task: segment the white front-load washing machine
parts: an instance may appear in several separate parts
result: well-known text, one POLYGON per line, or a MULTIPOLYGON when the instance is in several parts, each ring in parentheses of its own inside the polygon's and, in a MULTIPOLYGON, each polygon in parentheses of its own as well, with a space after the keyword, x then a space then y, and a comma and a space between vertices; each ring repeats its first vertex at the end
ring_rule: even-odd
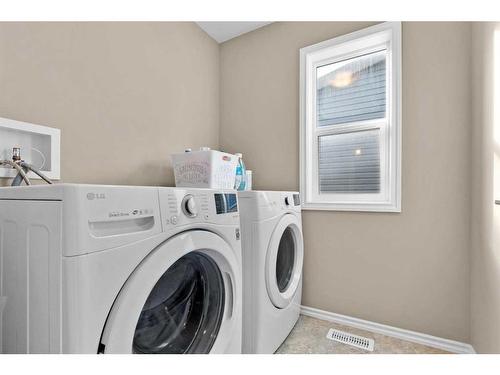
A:
POLYGON ((263 191, 238 191, 242 236, 243 268, 243 353, 274 353, 290 333, 299 317, 302 291, 302 270, 304 254, 300 198, 297 192, 263 191))
POLYGON ((235 192, 196 189, 59 184, 61 185, 0 188, 0 296, 4 302, 2 353, 241 353, 242 315, 241 253, 238 201, 235 192))

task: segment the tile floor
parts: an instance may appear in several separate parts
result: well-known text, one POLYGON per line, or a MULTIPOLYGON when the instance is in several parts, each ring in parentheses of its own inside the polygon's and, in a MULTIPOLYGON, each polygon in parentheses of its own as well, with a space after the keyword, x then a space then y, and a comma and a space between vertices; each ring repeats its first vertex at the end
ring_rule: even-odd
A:
POLYGON ((398 339, 353 328, 301 315, 296 325, 286 340, 278 349, 276 354, 447 354, 448 352, 398 339), (330 328, 337 329, 364 337, 375 339, 375 347, 373 352, 360 349, 344 344, 327 339, 326 334, 330 328))

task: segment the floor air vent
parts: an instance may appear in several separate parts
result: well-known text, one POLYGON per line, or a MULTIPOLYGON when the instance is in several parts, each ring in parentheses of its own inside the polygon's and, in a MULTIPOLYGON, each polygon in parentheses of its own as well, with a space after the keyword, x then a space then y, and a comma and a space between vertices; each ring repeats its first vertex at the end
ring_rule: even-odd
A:
POLYGON ((346 344, 354 347, 370 351, 374 351, 374 341, 375 340, 355 335, 345 332, 333 329, 330 329, 326 337, 331 340, 346 344))

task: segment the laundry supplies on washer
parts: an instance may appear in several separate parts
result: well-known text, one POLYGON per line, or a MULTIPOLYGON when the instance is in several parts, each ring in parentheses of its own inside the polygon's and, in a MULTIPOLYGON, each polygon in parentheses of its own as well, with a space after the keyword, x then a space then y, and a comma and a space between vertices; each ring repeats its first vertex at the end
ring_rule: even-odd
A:
POLYGON ((245 190, 252 190, 252 170, 246 170, 246 181, 245 190))
POLYGON ((183 153, 171 154, 175 178, 175 183, 177 187, 228 189, 233 189, 235 184, 236 169, 238 162, 238 158, 234 155, 216 150, 212 150, 208 147, 201 147, 199 151, 192 151, 188 149, 183 153))
POLYGON ((246 190, 246 170, 245 165, 242 158, 242 154, 240 153, 236 153, 235 155, 238 159, 238 161, 235 172, 235 183, 234 188, 235 190, 239 190, 241 191, 246 190))

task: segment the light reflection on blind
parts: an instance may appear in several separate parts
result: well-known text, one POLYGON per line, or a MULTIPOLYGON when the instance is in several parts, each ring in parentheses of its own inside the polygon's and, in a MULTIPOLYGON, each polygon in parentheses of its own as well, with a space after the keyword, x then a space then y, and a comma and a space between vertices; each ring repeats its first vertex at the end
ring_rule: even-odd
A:
POLYGON ((317 127, 381 118, 385 118, 386 98, 386 51, 384 50, 317 68, 317 127))
POLYGON ((319 156, 319 193, 349 193, 353 194, 372 193, 380 193, 380 160, 379 145, 380 131, 376 129, 374 130, 362 131, 349 133, 320 136, 318 140, 319 156))

